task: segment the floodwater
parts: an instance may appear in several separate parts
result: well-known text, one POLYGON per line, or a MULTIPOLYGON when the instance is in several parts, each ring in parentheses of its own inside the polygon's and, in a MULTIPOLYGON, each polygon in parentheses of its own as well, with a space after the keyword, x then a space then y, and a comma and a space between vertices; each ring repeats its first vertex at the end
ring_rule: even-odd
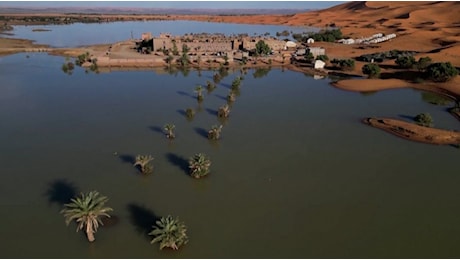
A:
POLYGON ((407 141, 360 123, 362 117, 385 116, 404 119, 422 112, 431 113, 436 127, 459 130, 459 123, 444 110, 449 107, 430 104, 425 94, 411 89, 402 89, 369 93, 348 92, 331 87, 329 79, 316 80, 301 73, 273 68, 265 77, 254 77, 255 70, 249 70, 242 82, 240 95, 232 105, 230 117, 224 124, 221 141, 211 143, 202 134, 218 122, 215 112, 224 103, 231 83, 241 72, 230 72, 211 94, 206 93, 202 105, 197 104, 193 90, 197 84, 205 85, 207 80, 212 80, 213 71, 170 74, 151 71, 124 71, 94 74, 77 67, 71 76, 60 71, 65 58, 38 53, 12 55, 0 58, 0 221, 1 225, 0 256, 4 258, 459 258, 460 178, 458 171, 459 150, 453 147, 429 145, 407 141), (109 197, 108 206, 113 207, 113 224, 99 228, 94 244, 88 243, 82 231, 76 233, 76 224, 66 225, 60 211, 63 205, 73 194, 95 190, 109 197), (178 251, 160 250, 158 244, 152 245, 147 235, 155 218, 170 215, 179 217, 187 225, 190 242, 178 251), (203 179, 192 179, 186 171, 188 157, 200 152, 206 153, 212 159, 211 174, 203 179), (151 154, 154 158, 154 172, 147 176, 141 176, 129 161, 138 154, 151 154), (165 123, 175 123, 177 138, 171 143, 160 130, 165 123), (189 106, 199 111, 191 122, 182 113, 189 106))
MULTIPOLYGON (((261 25, 256 24, 252 25, 204 22, 192 21, 146 21, 144 22, 134 21, 128 22, 98 23, 85 24, 87 23, 77 23, 66 25, 29 25, 15 26, 11 36, 6 35, 3 37, 22 38, 33 40, 40 44, 47 44, 53 47, 76 47, 85 45, 115 43, 113 42, 124 41, 132 37, 136 39, 140 38, 142 33, 147 32, 151 32, 153 36, 157 36, 161 33, 170 33, 173 35, 181 35, 193 33, 222 33, 228 35, 236 34, 261 35, 267 35, 275 37, 277 32, 282 33, 285 29, 289 32, 298 33, 317 31, 319 29, 313 27, 303 26, 261 25), (39 31, 33 32, 34 29, 46 29, 50 31, 39 31)), ((291 36, 281 36, 280 39, 292 39, 291 36)))

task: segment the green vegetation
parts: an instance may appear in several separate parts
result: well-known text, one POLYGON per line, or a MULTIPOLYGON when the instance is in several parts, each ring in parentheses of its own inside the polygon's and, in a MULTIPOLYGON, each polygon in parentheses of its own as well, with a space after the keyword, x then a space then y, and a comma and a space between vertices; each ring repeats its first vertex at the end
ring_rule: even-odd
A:
POLYGON ((95 240, 94 235, 97 231, 99 224, 103 225, 101 218, 102 216, 109 217, 111 216, 107 213, 113 210, 113 209, 109 207, 105 207, 105 204, 108 200, 108 198, 100 195, 97 191, 92 191, 84 195, 83 192, 80 197, 74 198, 71 199, 71 203, 65 204, 65 208, 61 212, 64 216, 66 220, 66 224, 69 225, 74 219, 77 223, 77 232, 84 229, 87 235, 89 242, 93 242, 95 240))
POLYGON ((209 174, 210 172, 211 161, 208 159, 206 155, 202 153, 197 153, 199 154, 196 154, 192 157, 189 160, 190 175, 195 178, 201 178, 209 174))
POLYGON ((330 62, 333 64, 337 66, 342 70, 353 70, 355 66, 355 61, 352 59, 334 59, 330 62))
POLYGON ((271 48, 263 40, 259 40, 256 44, 255 49, 255 53, 257 56, 266 55, 270 54, 271 52, 271 48))
POLYGON ((78 56, 76 61, 75 62, 76 65, 81 66, 82 66, 83 63, 87 62, 91 62, 90 58, 90 54, 87 52, 78 56))
POLYGON ((318 55, 316 58, 316 60, 320 60, 324 62, 330 61, 329 60, 329 59, 327 55, 318 55))
POLYGON ((234 92, 231 90, 227 96, 227 101, 230 102, 234 102, 236 100, 236 96, 234 92))
POLYGON ((166 137, 170 139, 174 139, 175 137, 175 132, 174 134, 175 125, 173 124, 169 124, 169 123, 164 125, 164 129, 166 132, 166 137))
POLYGON ((160 244, 160 250, 166 247, 176 250, 180 247, 188 242, 188 238, 186 234, 187 229, 184 223, 179 221, 178 217, 174 218, 170 216, 165 217, 167 218, 163 217, 160 220, 156 221, 156 225, 153 226, 153 230, 148 234, 155 237, 151 240, 151 244, 159 242, 160 244))
POLYGON ((220 107, 219 107, 217 115, 220 118, 228 118, 230 113, 230 110, 228 104, 226 104, 224 105, 220 107))
POLYGON ((395 61, 395 62, 398 66, 402 68, 409 69, 413 67, 416 63, 415 58, 412 56, 399 56, 395 61))
POLYGON ((340 29, 331 29, 333 30, 326 29, 316 33, 310 32, 305 33, 301 34, 293 34, 293 38, 298 41, 306 43, 309 38, 311 38, 315 40, 315 41, 334 42, 338 40, 343 38, 343 35, 340 29))
POLYGON ((435 105, 439 105, 443 106, 451 104, 454 101, 450 99, 440 95, 430 92, 421 92, 422 100, 428 103, 435 105))
POLYGON ((232 82, 231 86, 232 90, 240 89, 239 88, 241 84, 241 76, 240 78, 239 76, 235 78, 232 82))
POLYGON ((221 75, 219 73, 215 73, 213 76, 213 80, 215 84, 219 84, 222 79, 221 75))
POLYGON ((132 165, 135 167, 140 167, 140 170, 142 174, 147 174, 152 172, 153 168, 153 166, 149 164, 150 162, 151 161, 155 159, 150 155, 137 155, 135 159, 135 163, 132 165))
POLYGON ((195 111, 191 108, 187 108, 185 112, 187 117, 188 118, 190 119, 194 117, 195 113, 195 111))
POLYGON ((197 85, 195 89, 195 91, 197 94, 197 99, 199 102, 203 101, 204 98, 203 97, 202 93, 204 89, 201 85, 197 85))
POLYGON ((261 78, 267 75, 271 71, 271 67, 267 67, 263 68, 256 68, 254 74, 253 72, 253 77, 256 78, 261 78))
POLYGON ((290 32, 288 30, 284 30, 281 32, 276 32, 276 36, 278 37, 282 36, 286 37, 290 35, 290 32))
POLYGON ((206 88, 208 92, 209 93, 210 93, 216 88, 216 84, 208 80, 206 83, 206 88))
POLYGON ((74 63, 70 62, 67 62, 63 64, 61 69, 62 69, 63 72, 70 75, 73 73, 74 67, 74 63))
POLYGON ((414 119, 414 121, 418 124, 422 126, 428 127, 432 127, 433 125, 433 120, 430 114, 426 113, 420 113, 422 114, 418 114, 414 119))
POLYGON ((377 64, 373 63, 369 63, 371 64, 367 64, 362 67, 362 72, 367 75, 370 77, 368 78, 375 78, 380 76, 380 68, 377 64))
POLYGON ((368 54, 362 55, 357 58, 358 61, 371 62, 383 62, 384 60, 391 59, 396 59, 401 56, 412 56, 417 53, 413 51, 392 50, 390 51, 383 52, 368 54))
POLYGON ((220 137, 223 125, 218 126, 214 124, 208 132, 208 139, 212 140, 216 140, 220 139, 220 137))
POLYGON ((436 82, 445 82, 450 80, 456 76, 458 75, 458 70, 449 62, 442 62, 440 63, 434 63, 429 65, 426 69, 426 74, 429 79, 436 82))
POLYGON ((426 71, 426 70, 431 63, 432 63, 432 59, 429 57, 420 57, 416 65, 418 70, 421 71, 426 71))
POLYGON ((175 56, 179 55, 179 52, 176 44, 174 40, 173 42, 173 45, 172 54, 175 56))

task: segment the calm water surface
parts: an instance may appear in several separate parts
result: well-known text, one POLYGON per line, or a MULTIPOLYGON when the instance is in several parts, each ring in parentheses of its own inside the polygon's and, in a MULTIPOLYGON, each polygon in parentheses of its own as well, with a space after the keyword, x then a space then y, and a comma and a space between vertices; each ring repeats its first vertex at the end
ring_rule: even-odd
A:
MULTIPOLYGON (((150 32, 156 36, 165 32, 174 35, 181 35, 193 33, 222 33, 227 35, 248 33, 250 35, 261 35, 268 33, 272 36, 276 36, 276 32, 281 32, 285 30, 296 33, 316 31, 319 29, 305 26, 303 27, 298 27, 274 25, 256 25, 238 24, 218 23, 191 21, 147 21, 143 22, 135 21, 129 22, 97 23, 88 24, 78 23, 67 25, 48 25, 14 26, 13 35, 4 37, 21 38, 34 40, 40 44, 47 44, 54 47, 72 47, 95 44, 110 43, 127 40, 132 36, 137 39, 145 32, 150 32), (33 32, 33 29, 47 29, 51 31, 45 31, 33 32)), ((281 39, 287 38, 293 39, 289 37, 281 37, 281 39)))
POLYGON ((459 150, 448 146, 435 146, 406 141, 360 123, 362 117, 373 116, 406 117, 429 111, 438 127, 458 129, 458 122, 445 112, 446 106, 435 106, 424 101, 420 92, 409 89, 385 91, 367 95, 339 90, 329 85, 329 80, 316 80, 300 73, 273 69, 263 78, 253 78, 254 70, 249 70, 242 83, 241 93, 231 108, 231 114, 223 129, 223 139, 216 144, 211 143, 201 134, 218 122, 214 113, 225 101, 231 82, 240 72, 230 72, 214 92, 206 95, 201 107, 197 105, 193 88, 212 79, 213 71, 190 72, 188 76, 142 71, 87 74, 78 67, 71 76, 60 71, 65 58, 31 53, 0 57, 0 163, 0 221, 2 228, 0 255, 5 258, 441 258, 460 257, 459 241, 460 197, 458 166, 459 150), (82 232, 76 233, 74 223, 67 228, 60 213, 62 203, 72 192, 96 190, 110 198, 108 205, 114 208, 115 225, 98 229, 95 243, 89 244, 82 232), (187 226, 190 242, 178 252, 160 251, 146 235, 155 216, 180 216, 187 226), (201 181, 190 178, 184 170, 184 161, 197 152, 204 152, 212 158, 212 173, 201 181), (153 175, 141 176, 125 159, 138 154, 152 154, 155 158, 153 175), (168 122, 176 124, 177 139, 170 143, 158 129, 168 122), (187 121, 181 112, 190 106, 199 110, 193 121, 187 121))

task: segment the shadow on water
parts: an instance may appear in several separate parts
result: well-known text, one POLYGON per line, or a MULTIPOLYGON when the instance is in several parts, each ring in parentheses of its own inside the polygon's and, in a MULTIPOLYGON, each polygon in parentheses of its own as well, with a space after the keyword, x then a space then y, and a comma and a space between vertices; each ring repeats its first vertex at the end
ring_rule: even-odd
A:
POLYGON ((179 109, 175 111, 177 112, 181 115, 185 117, 187 117, 186 111, 182 109, 179 109))
POLYGON ((123 155, 119 155, 120 160, 125 163, 128 163, 132 165, 135 163, 135 157, 131 155, 121 154, 123 155))
POLYGON ((127 206, 128 210, 130 214, 130 219, 131 223, 135 226, 137 231, 142 234, 150 240, 151 240, 151 237, 147 234, 151 232, 156 221, 160 219, 153 211, 145 207, 132 203, 127 206))
POLYGON ((151 131, 159 133, 163 135, 164 133, 162 128, 158 126, 150 126, 148 127, 151 131))
POLYGON ((402 118, 407 119, 413 121, 414 121, 415 117, 413 116, 400 114, 398 116, 402 118))
POLYGON ((198 127, 195 127, 194 129, 196 133, 205 138, 208 139, 208 131, 206 129, 198 127))
POLYGON ((178 167, 185 173, 188 175, 189 175, 189 167, 188 160, 175 154, 171 153, 167 153, 166 156, 167 160, 172 164, 178 167))
POLYGON ((225 97, 221 95, 215 94, 217 95, 213 95, 216 97, 223 100, 227 101, 227 97, 225 97))
POLYGON ((217 116, 218 115, 218 111, 213 109, 206 108, 206 111, 210 114, 214 116, 217 116))
POLYGON ((60 205, 61 206, 65 204, 70 202, 72 198, 73 198, 77 195, 77 191, 76 186, 72 183, 66 180, 55 180, 49 184, 49 187, 46 193, 49 203, 56 203, 60 205))
POLYGON ((189 97, 193 99, 196 99, 196 97, 186 92, 182 91, 178 91, 176 92, 180 95, 189 97))

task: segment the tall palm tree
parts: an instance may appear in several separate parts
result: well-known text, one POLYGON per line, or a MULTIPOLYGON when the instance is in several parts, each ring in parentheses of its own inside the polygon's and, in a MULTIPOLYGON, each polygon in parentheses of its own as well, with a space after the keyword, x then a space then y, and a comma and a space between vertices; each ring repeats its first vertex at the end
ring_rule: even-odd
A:
POLYGON ((202 101, 203 99, 202 91, 204 90, 202 86, 201 85, 197 85, 196 89, 195 87, 195 91, 197 94, 197 99, 198 101, 202 101))
POLYGON ((212 140, 216 140, 220 139, 220 135, 222 130, 223 125, 217 126, 218 125, 214 125, 210 128, 212 129, 208 131, 208 139, 212 140))
POLYGON ((139 166, 142 173, 145 174, 149 173, 153 170, 153 166, 149 165, 149 162, 155 159, 150 155, 137 155, 135 159, 135 164, 134 162, 133 166, 139 166))
POLYGON ((61 212, 64 216, 66 220, 66 224, 69 225, 74 219, 77 223, 77 231, 85 229, 89 242, 93 242, 95 240, 94 235, 98 228, 99 224, 103 225, 101 218, 102 216, 109 217, 111 216, 107 213, 113 210, 113 209, 109 207, 105 207, 105 204, 108 200, 108 198, 104 196, 100 196, 97 191, 92 191, 86 194, 81 193, 81 197, 71 199, 71 203, 65 204, 65 208, 61 212))
POLYGON ((175 125, 173 124, 169 124, 169 123, 164 125, 164 129, 167 133, 166 134, 167 138, 172 139, 176 138, 175 137, 174 131, 175 127, 175 125))
POLYGON ((155 236, 151 241, 152 244, 158 242, 160 243, 160 251, 165 247, 171 248, 175 250, 179 249, 180 246, 184 245, 188 242, 188 238, 186 234, 187 229, 184 223, 179 221, 178 217, 174 218, 170 216, 160 218, 162 219, 156 221, 156 225, 153 226, 153 230, 148 234, 155 236))
POLYGON ((218 109, 218 113, 217 114, 219 118, 225 118, 229 117, 229 115, 230 111, 229 106, 228 104, 225 104, 218 109))
POLYGON ((210 171, 211 161, 207 158, 205 154, 199 153, 198 153, 189 159, 189 167, 191 172, 190 173, 192 177, 196 178, 200 178, 205 176, 210 173, 210 171))

